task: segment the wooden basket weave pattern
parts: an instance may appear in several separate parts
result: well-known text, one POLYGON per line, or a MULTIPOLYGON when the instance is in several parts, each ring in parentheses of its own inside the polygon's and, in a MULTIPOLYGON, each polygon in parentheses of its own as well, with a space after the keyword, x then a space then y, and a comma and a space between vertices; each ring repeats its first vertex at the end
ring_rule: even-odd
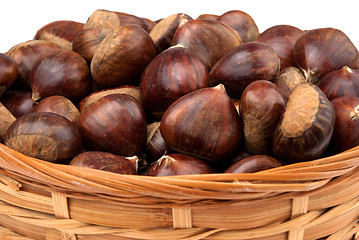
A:
POLYGON ((110 240, 115 239, 164 239, 193 240, 202 239, 307 240, 311 239, 346 240, 359 239, 359 147, 334 156, 311 161, 294 164, 256 173, 238 174, 213 174, 161 177, 153 177, 115 174, 110 172, 51 163, 25 156, 0 144, 0 225, 14 232, 10 239, 42 239, 46 240, 85 239, 89 240, 96 239, 110 240))

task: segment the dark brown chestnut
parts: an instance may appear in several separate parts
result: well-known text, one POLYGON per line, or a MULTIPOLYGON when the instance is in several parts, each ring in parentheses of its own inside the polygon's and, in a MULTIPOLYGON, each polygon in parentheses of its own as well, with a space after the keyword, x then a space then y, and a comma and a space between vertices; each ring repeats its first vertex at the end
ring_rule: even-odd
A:
POLYGON ((235 30, 239 35, 244 43, 254 41, 259 35, 259 31, 258 27, 253 19, 248 13, 238 10, 232 10, 226 12, 218 17, 217 20, 229 26, 235 30))
POLYGON ((19 74, 19 72, 16 64, 12 58, 5 54, 1 53, 0 54, 0 98, 4 92, 11 87, 17 78, 19 74))
POLYGON ((33 111, 34 103, 32 99, 32 92, 23 90, 9 90, 5 92, 1 98, 1 101, 6 108, 17 118, 28 113, 30 113, 33 111))
POLYGON ((168 48, 171 46, 172 39, 182 19, 192 20, 192 19, 189 15, 182 13, 177 13, 169 16, 163 19, 156 24, 149 33, 154 42, 157 52, 158 53, 159 53, 168 48))
POLYGON ((317 86, 325 93, 329 100, 332 100, 338 97, 344 96, 353 97, 359 97, 359 69, 352 69, 345 65, 342 69, 338 70, 334 70, 326 74, 318 81, 317 86))
POLYGON ((235 98, 239 99, 244 89, 252 82, 258 80, 263 80, 274 81, 278 75, 280 70, 280 59, 274 50, 266 44, 257 42, 252 42, 248 43, 245 43, 237 47, 223 57, 215 64, 210 72, 210 86, 214 86, 220 83, 224 85, 229 96, 235 98))
POLYGON ((74 125, 67 119, 57 114, 46 112, 48 113, 30 113, 20 117, 10 125, 6 133, 4 142, 9 147, 26 155, 51 162, 57 162, 69 160, 71 159, 82 151, 82 142, 81 135, 77 127, 74 125))
POLYGON ((133 175, 137 175, 137 167, 136 163, 125 157, 120 156, 106 152, 96 151, 88 151, 81 153, 75 157, 71 160, 70 165, 74 166, 83 167, 102 170, 116 173, 120 174, 133 175))
POLYGON ((160 130, 162 136, 168 146, 178 152, 193 156, 202 159, 218 163, 224 161, 235 153, 241 144, 242 136, 242 128, 239 115, 232 102, 226 93, 224 86, 220 84, 218 86, 196 90, 185 95, 176 100, 167 110, 161 119, 160 130))
POLYGON ((167 154, 171 154, 173 151, 166 143, 163 138, 160 131, 159 126, 160 126, 160 122, 154 122, 150 124, 149 124, 147 130, 148 128, 147 140, 146 145, 146 149, 152 161, 156 161, 157 160, 162 156, 167 154))
POLYGON ((288 67, 292 66, 296 66, 294 59, 294 47, 297 40, 304 32, 304 31, 296 27, 289 25, 277 25, 271 27, 267 29, 259 35, 256 41, 265 43, 270 46, 275 50, 279 57, 281 66, 280 69, 282 70, 288 67))
POLYGON ((85 142, 86 149, 91 150, 108 152, 122 156, 129 157, 134 155, 139 156, 144 152, 147 136, 147 125, 145 113, 142 108, 134 98, 126 94, 110 94, 99 99, 85 108, 83 110, 80 114, 78 125, 80 129, 85 142))
POLYGON ((143 18, 130 14, 122 12, 119 12, 102 9, 96 9, 91 15, 86 22, 83 27, 83 29, 96 28, 106 28, 112 30, 116 29, 120 26, 129 25, 137 25, 147 31, 149 30, 148 27, 147 21, 143 18))
POLYGON ((335 124, 333 134, 329 148, 329 150, 334 154, 347 150, 358 145, 359 143, 359 97, 342 96, 334 99, 331 102, 334 108, 335 112, 335 124))
POLYGON ((265 154, 272 154, 273 134, 286 104, 286 97, 282 95, 280 91, 274 83, 264 80, 258 80, 248 85, 243 92, 240 102, 240 108, 243 126, 243 137, 245 149, 252 155, 265 154))
POLYGON ((0 142, 3 143, 6 132, 8 128, 16 119, 6 107, 1 103, 0 104, 0 142))
POLYGON ((205 174, 213 173, 214 171, 211 166, 210 166, 205 162, 199 159, 189 156, 182 154, 169 154, 163 156, 151 165, 151 167, 148 173, 149 176, 163 176, 182 175, 205 174))
POLYGON ((283 94, 288 98, 292 90, 299 84, 304 83, 306 82, 306 78, 304 76, 302 72, 299 68, 295 67, 291 66, 293 67, 288 67, 282 70, 279 75, 274 81, 274 82, 283 94))
POLYGON ((335 112, 331 103, 319 87, 310 83, 303 83, 296 86, 291 93, 280 120, 274 133, 273 142, 273 152, 276 157, 286 163, 290 163, 311 160, 318 158, 321 156, 328 146, 332 136, 335 122, 335 112))
POLYGON ((91 74, 97 85, 101 88, 109 88, 124 85, 138 85, 142 73, 146 66, 156 55, 156 50, 153 41, 147 32, 137 25, 126 25, 117 28, 101 42, 96 51, 91 62, 91 74))
POLYGON ((58 114, 66 118, 71 122, 77 125, 78 120, 79 116, 79 111, 73 103, 67 98, 63 96, 55 95, 54 96, 50 96, 43 99, 37 104, 33 107, 33 112, 50 112, 58 114))
POLYGON ((45 40, 50 41, 55 43, 62 48, 69 50, 72 50, 72 43, 76 34, 80 31, 81 31, 84 25, 84 24, 79 22, 68 20, 61 20, 57 21, 54 21, 47 24, 40 28, 36 33, 34 37, 34 39, 39 40, 45 40))
POLYGON ((89 68, 86 62, 81 55, 71 50, 57 49, 58 50, 53 50, 44 55, 37 60, 30 72, 30 83, 33 95, 32 98, 34 102, 38 101, 49 96, 56 95, 64 96, 73 101, 79 101, 90 93, 91 85, 91 80, 89 68))
POLYGON ((281 162, 270 156, 266 155, 255 155, 247 157, 246 157, 230 166, 226 171, 225 169, 225 173, 252 173, 267 170, 273 168, 279 167, 283 165, 281 162))
POLYGON ((99 45, 111 31, 112 30, 110 30, 106 28, 91 28, 87 29, 83 29, 77 33, 74 37, 72 44, 72 50, 78 53, 89 63, 90 63, 99 45))
POLYGON ((220 58, 239 45, 243 43, 238 33, 228 26, 218 21, 215 21, 203 19, 190 20, 182 19, 182 22, 177 29, 173 37, 171 45, 173 46, 179 44, 187 48, 201 59, 208 69, 209 71, 220 58))
POLYGON ((307 31, 296 41, 294 51, 294 58, 297 65, 303 72, 308 82, 316 83, 326 74, 334 70, 347 66, 356 61, 358 55, 358 51, 347 35, 340 30, 333 28, 319 28, 307 31))
POLYGON ((82 100, 79 102, 78 107, 79 111, 82 112, 84 108, 91 104, 100 98, 104 96, 117 93, 120 94, 127 94, 133 97, 142 107, 144 104, 142 98, 143 98, 140 91, 138 86, 136 86, 124 85, 124 86, 94 91, 92 92, 82 100))
POLYGON ((52 42, 44 40, 31 40, 17 44, 10 49, 7 53, 8 57, 9 56, 14 60, 18 67, 19 72, 19 76, 18 80, 22 87, 30 88, 29 75, 30 71, 37 60, 39 58, 43 55, 54 49, 59 49, 60 47, 56 44, 52 42))
POLYGON ((141 77, 140 85, 139 85, 142 98, 146 108, 155 118, 160 119, 168 107, 178 98, 190 92, 201 88, 208 87, 209 73, 206 67, 200 59, 200 58, 193 54, 187 49, 185 47, 176 45, 165 50, 155 57, 145 69, 141 77))

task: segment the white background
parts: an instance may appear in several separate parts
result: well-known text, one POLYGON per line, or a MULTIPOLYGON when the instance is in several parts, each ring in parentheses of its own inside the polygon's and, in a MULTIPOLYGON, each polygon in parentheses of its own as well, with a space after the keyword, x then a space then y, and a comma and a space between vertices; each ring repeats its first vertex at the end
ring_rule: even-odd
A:
POLYGON ((304 0, 288 1, 282 1, 269 0, 265 1, 253 0, 240 1, 238 0, 231 1, 219 0, 214 1, 208 0, 204 1, 188 0, 162 0, 158 1, 154 0, 140 1, 136 0, 114 1, 101 0, 91 1, 64 0, 54 1, 47 1, 41 0, 37 1, 1 0, 0 5, 0 27, 1 31, 0 38, 0 52, 6 52, 16 44, 33 38, 37 30, 44 25, 55 20, 71 20, 81 22, 86 22, 87 18, 97 9, 104 9, 128 13, 154 20, 166 17, 172 14, 181 12, 189 15, 194 18, 203 13, 210 13, 220 15, 229 10, 241 10, 252 16, 259 28, 261 32, 274 25, 285 24, 292 25, 304 30, 322 27, 334 27, 339 29, 346 33, 355 45, 359 48, 359 13, 358 2, 352 1, 308 1, 304 0))

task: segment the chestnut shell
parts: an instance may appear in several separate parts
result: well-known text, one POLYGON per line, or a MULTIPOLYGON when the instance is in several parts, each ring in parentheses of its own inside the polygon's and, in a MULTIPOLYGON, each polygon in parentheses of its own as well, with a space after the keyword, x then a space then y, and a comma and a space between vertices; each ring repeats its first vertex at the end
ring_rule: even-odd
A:
POLYGON ((199 89, 189 93, 176 100, 166 111, 161 120, 160 131, 163 138, 169 147, 178 152, 193 156, 202 159, 215 162, 219 162, 224 161, 236 152, 240 145, 242 138, 242 128, 239 115, 232 102, 226 93, 223 85, 219 85, 215 87, 199 89))
POLYGON ((273 142, 273 152, 276 157, 286 163, 290 163, 311 160, 319 158, 327 148, 330 142, 333 133, 335 121, 335 112, 333 106, 323 92, 317 86, 310 83, 303 83, 296 86, 290 95, 284 111, 274 133, 273 142))
POLYGON ((282 166, 283 164, 279 161, 272 157, 267 155, 254 155, 242 159, 232 165, 227 169, 226 168, 225 173, 252 173, 262 171, 273 168, 282 166))
POLYGON ((14 60, 7 55, 5 54, 0 53, 0 98, 4 92, 11 87, 19 75, 19 72, 16 64, 14 60))
POLYGON ((28 156, 52 162, 56 162, 65 161, 71 159, 82 151, 82 142, 81 135, 77 127, 64 117, 57 114, 46 112, 42 112, 40 113, 30 113, 22 116, 11 124, 6 133, 4 141, 7 146, 28 156))

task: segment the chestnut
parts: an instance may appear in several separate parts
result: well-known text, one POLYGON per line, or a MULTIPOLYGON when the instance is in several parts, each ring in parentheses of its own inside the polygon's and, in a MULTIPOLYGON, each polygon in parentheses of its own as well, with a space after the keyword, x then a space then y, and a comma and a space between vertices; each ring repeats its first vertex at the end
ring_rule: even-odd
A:
POLYGON ((90 63, 99 45, 104 39, 104 38, 112 31, 106 28, 90 28, 88 29, 83 29, 77 33, 74 37, 72 44, 72 50, 78 53, 89 63, 90 63))
POLYGON ((74 125, 67 119, 57 114, 46 112, 40 113, 30 113, 20 117, 10 125, 6 132, 4 143, 9 147, 28 156, 52 162, 57 162, 69 160, 71 159, 82 151, 82 142, 81 135, 77 127, 74 125))
POLYGON ((148 24, 146 20, 142 18, 138 17, 134 15, 122 12, 111 11, 103 9, 96 9, 91 15, 86 22, 83 27, 83 29, 96 28, 106 28, 112 31, 120 26, 129 25, 134 25, 132 24, 139 26, 145 30, 148 31, 148 24))
POLYGON ((39 58, 43 55, 47 53, 51 50, 61 48, 55 43, 50 41, 42 40, 31 40, 17 44, 10 49, 6 54, 13 59, 18 67, 19 74, 19 78, 17 79, 21 85, 25 88, 30 88, 29 75, 30 71, 37 60, 39 58))
POLYGON ((279 167, 283 165, 281 162, 270 156, 266 155, 254 155, 242 159, 232 165, 227 169, 223 172, 228 173, 252 173, 267 170, 273 168, 279 167))
POLYGON ((72 50, 72 43, 76 34, 80 31, 82 30, 84 24, 79 22, 68 20, 61 20, 57 21, 54 21, 47 24, 40 28, 36 33, 34 37, 34 39, 39 40, 47 40, 55 43, 62 48, 69 50, 72 50))
POLYGON ((196 19, 203 19, 212 20, 216 21, 218 19, 219 15, 215 14, 205 13, 198 15, 196 19))
POLYGON ((263 80, 258 80, 248 85, 243 92, 240 101, 240 108, 243 126, 243 138, 246 151, 253 155, 258 154, 272 154, 273 134, 286 104, 286 97, 283 96, 275 84, 269 81, 263 80))
POLYGON ((144 105, 141 93, 138 86, 136 86, 124 85, 124 86, 94 91, 92 92, 87 96, 83 99, 82 99, 78 105, 78 108, 80 112, 89 105, 90 105, 97 100, 102 97, 108 95, 117 93, 120 94, 127 94, 132 97, 142 106, 144 105))
POLYGON ((146 108, 156 119, 160 119, 168 107, 178 98, 190 92, 201 88, 208 87, 209 73, 206 67, 200 59, 200 58, 190 52, 189 50, 182 46, 174 46, 165 50, 159 54, 151 61, 142 74, 139 87, 146 108))
POLYGON ((16 64, 12 58, 5 54, 1 53, 0 54, 0 97, 2 96, 5 91, 11 87, 17 78, 19 74, 19 72, 16 64))
POLYGON ((101 42, 96 51, 91 62, 91 74, 97 85, 101 88, 109 88, 124 85, 138 85, 142 72, 149 63, 156 55, 156 50, 153 41, 147 32, 137 25, 126 25, 117 28, 101 42))
POLYGON ((203 161, 199 159, 189 156, 182 154, 169 154, 163 156, 151 165, 150 170, 149 168, 148 176, 165 176, 182 175, 205 174, 213 173, 214 171, 210 165, 203 161))
POLYGON ((242 138, 242 126, 240 121, 240 117, 231 100, 226 93, 224 86, 221 84, 214 87, 209 87, 193 91, 181 97, 171 104, 162 117, 160 127, 160 131, 163 138, 168 146, 177 152, 193 156, 208 161, 219 163, 232 156, 240 146, 242 138))
POLYGON ((238 33, 228 26, 218 21, 207 20, 205 19, 187 20, 183 19, 176 31, 172 39, 172 46, 179 44, 187 48, 194 54, 198 56, 202 60, 209 71, 220 58, 239 45, 243 43, 238 33))
POLYGON ((147 127, 146 116, 142 108, 134 98, 126 94, 111 94, 100 98, 85 108, 83 110, 80 114, 78 124, 84 140, 86 149, 94 151, 103 151, 108 152, 122 156, 129 157, 134 155, 139 156, 144 152, 147 136, 147 127))
POLYGON ((304 31, 296 27, 289 25, 278 25, 270 27, 263 32, 257 37, 256 41, 264 43, 270 46, 275 50, 278 55, 280 59, 280 69, 282 70, 288 67, 295 67, 296 65, 294 59, 294 47, 297 40, 304 32, 304 31))
POLYGON ((332 100, 338 97, 344 96, 353 97, 359 97, 359 69, 352 69, 347 66, 345 66, 339 70, 334 70, 326 74, 317 82, 317 86, 325 93, 329 100, 332 100))
POLYGON ((31 91, 19 90, 13 89, 15 90, 9 90, 4 93, 1 98, 1 101, 6 108, 14 115, 14 117, 18 118, 21 116, 32 112, 35 105, 32 99, 32 93, 31 91))
POLYGON ((34 102, 38 101, 48 96, 57 95, 65 96, 72 101, 79 101, 89 94, 91 87, 91 81, 89 68, 86 62, 81 55, 71 50, 57 49, 49 52, 38 59, 31 70, 29 78, 30 78, 30 83, 33 95, 32 98, 34 102))
POLYGON ((221 15, 215 20, 217 20, 227 25, 235 30, 239 35, 244 43, 249 42, 256 40, 259 35, 259 31, 258 27, 252 17, 248 14, 242 11, 238 10, 230 10, 232 11, 228 11, 221 15))
POLYGON ((274 82, 283 94, 288 98, 291 92, 298 84, 305 83, 306 81, 305 77, 300 69, 296 67, 291 66, 284 69, 280 72, 278 77, 274 80, 274 82))
MULTIPOLYGON (((127 158, 122 156, 120 156, 106 152, 96 151, 88 151, 81 153, 75 157, 71 160, 70 165, 74 166, 83 167, 102 170, 116 173, 120 174, 135 175, 137 174, 137 168, 136 161, 134 162, 127 158)), ((139 159, 136 157, 137 161, 139 159)))
POLYGON ((160 124, 160 122, 154 122, 150 124, 149 124, 147 130, 148 128, 147 140, 146 145, 146 149, 152 161, 156 161, 157 160, 162 156, 166 154, 170 154, 174 151, 167 145, 162 136, 159 128, 160 124))
POLYGON ((50 96, 43 99, 33 107, 33 112, 50 112, 58 114, 66 118, 71 122, 77 125, 78 120, 79 116, 79 111, 73 103, 67 98, 63 96, 55 95, 54 96, 50 96))
POLYGON ((183 18, 184 19, 190 20, 192 19, 189 15, 181 13, 177 13, 169 16, 163 19, 156 24, 149 33, 149 34, 154 42, 157 52, 158 53, 159 53, 168 48, 172 45, 171 44, 173 36, 179 25, 183 18))
POLYGON ((328 148, 331 153, 334 154, 347 150, 358 145, 359 143, 359 97, 342 96, 334 99, 331 102, 335 111, 335 122, 333 134, 330 144, 328 148))
POLYGON ((287 103, 273 136, 273 152, 275 157, 286 163, 291 163, 316 159, 320 157, 329 145, 333 133, 335 121, 335 112, 333 106, 325 95, 318 86, 310 83, 303 83, 298 85, 294 88, 289 96, 287 103))
POLYGON ((332 28, 320 28, 307 31, 297 39, 294 49, 294 58, 297 65, 303 72, 308 82, 314 83, 314 84, 326 74, 332 71, 349 65, 356 61, 358 54, 358 50, 345 33, 338 29, 332 28))
POLYGON ((224 85, 229 96, 233 98, 240 98, 243 91, 251 82, 258 80, 263 80, 274 81, 279 74, 280 68, 280 60, 276 52, 269 46, 263 43, 255 42, 248 42, 240 45, 224 56, 214 65, 210 72, 210 80, 209 85, 214 86, 220 83, 224 85))
POLYGON ((0 104, 0 142, 3 143, 6 132, 8 128, 16 119, 6 107, 1 103, 0 104))

